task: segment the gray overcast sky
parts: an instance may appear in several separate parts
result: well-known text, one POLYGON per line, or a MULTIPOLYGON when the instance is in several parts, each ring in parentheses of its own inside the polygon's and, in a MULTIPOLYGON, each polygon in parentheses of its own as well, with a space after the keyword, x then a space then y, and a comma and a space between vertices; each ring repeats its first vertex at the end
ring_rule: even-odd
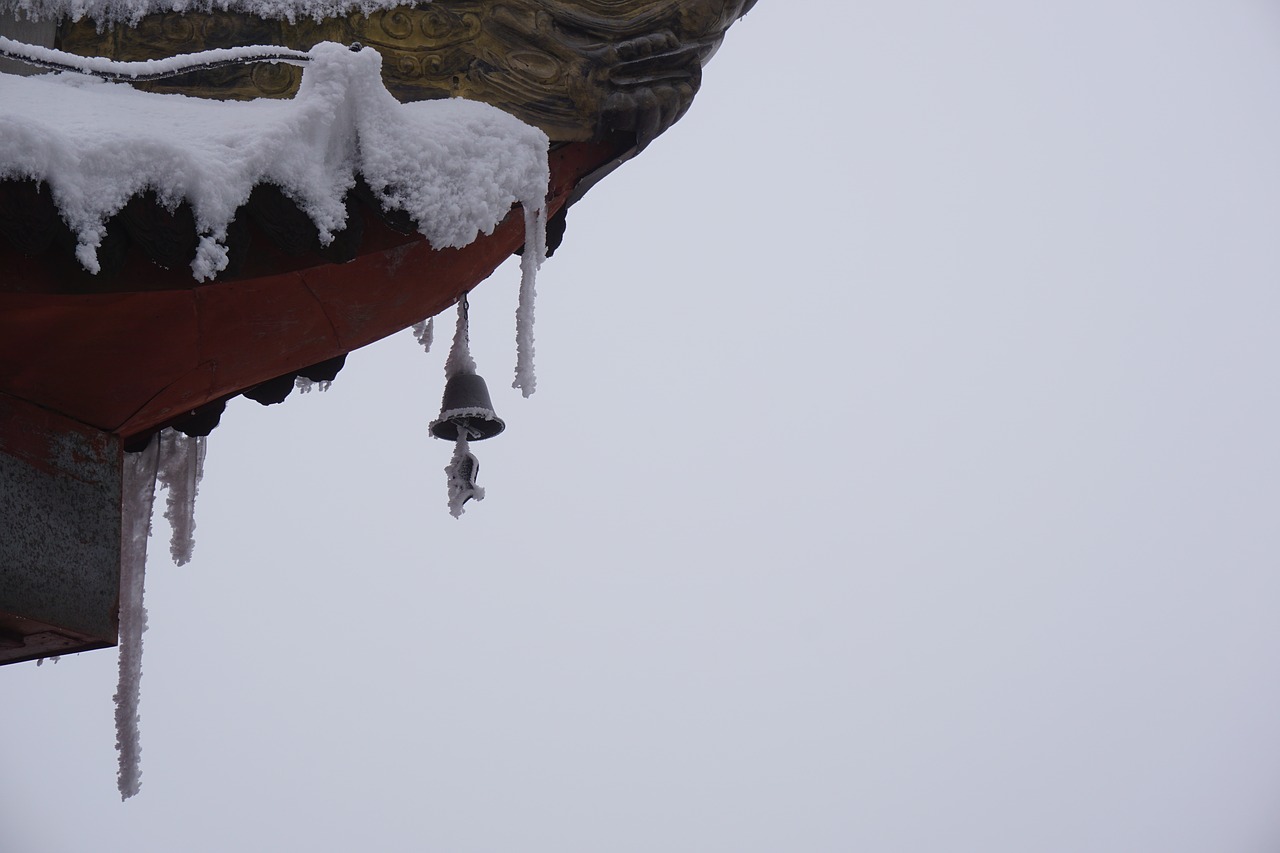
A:
POLYGON ((509 430, 476 448, 489 497, 456 522, 445 510, 446 445, 426 436, 439 402, 448 321, 428 356, 405 333, 353 355, 331 390, 267 409, 238 400, 211 439, 192 565, 169 566, 163 520, 152 543, 142 704, 143 793, 122 806, 115 789, 112 651, 0 670, 0 853, 274 850, 472 853, 743 853, 867 851, 1021 853, 1270 853, 1280 848, 1280 404, 1276 372, 1280 359, 1280 8, 1271 0, 1018 2, 762 2, 728 37, 689 116, 572 210, 565 247, 542 270, 537 324, 539 392, 527 402, 510 390, 517 270, 508 265, 473 296, 473 348, 509 430))

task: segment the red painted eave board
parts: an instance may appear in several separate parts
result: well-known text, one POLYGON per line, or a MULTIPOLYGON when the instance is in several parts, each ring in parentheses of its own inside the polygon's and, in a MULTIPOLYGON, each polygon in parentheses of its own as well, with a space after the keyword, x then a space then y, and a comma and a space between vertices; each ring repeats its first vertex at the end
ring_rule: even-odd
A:
MULTIPOLYGON (((151 430, 204 404, 238 392, 279 375, 347 353, 439 312, 487 277, 524 242, 523 215, 515 208, 492 233, 461 249, 433 250, 422 237, 378 236, 365 244, 373 248, 347 264, 323 264, 244 280, 178 289, 72 295, 13 292, 0 293, 0 390, 102 430, 128 437, 151 430)), ((548 216, 563 207, 580 181, 625 153, 625 141, 571 144, 552 151, 548 216)))

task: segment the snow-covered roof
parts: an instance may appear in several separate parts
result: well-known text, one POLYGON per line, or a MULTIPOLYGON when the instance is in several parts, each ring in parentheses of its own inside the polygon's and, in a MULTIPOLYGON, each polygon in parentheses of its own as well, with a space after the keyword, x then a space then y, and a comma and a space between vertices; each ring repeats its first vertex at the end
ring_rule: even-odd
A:
POLYGON ((249 13, 265 19, 295 21, 308 18, 316 20, 360 12, 365 14, 403 4, 395 0, 0 0, 0 14, 16 16, 34 20, 89 19, 101 24, 123 23, 134 25, 146 15, 164 12, 194 12, 229 11, 249 13))
POLYGON ((226 267, 226 229, 257 184, 276 184, 312 219, 324 244, 343 228, 348 213, 343 199, 361 175, 387 210, 405 211, 435 248, 460 247, 493 230, 517 202, 531 214, 542 209, 549 179, 546 134, 486 104, 456 99, 401 104, 382 87, 380 54, 370 48, 355 51, 327 42, 311 49, 298 94, 292 100, 218 101, 144 92, 78 74, 50 74, 31 77, 0 75, 0 178, 43 181, 78 242, 77 256, 86 269, 97 271, 96 249, 105 234, 106 222, 134 196, 150 190, 167 208, 188 202, 195 218, 200 243, 190 266, 196 280, 207 280, 226 267))

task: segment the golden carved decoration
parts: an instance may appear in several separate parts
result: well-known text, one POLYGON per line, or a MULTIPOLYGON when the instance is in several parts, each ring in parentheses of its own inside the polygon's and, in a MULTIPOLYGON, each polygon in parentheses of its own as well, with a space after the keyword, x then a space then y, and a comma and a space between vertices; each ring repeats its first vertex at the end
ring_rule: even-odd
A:
MULTIPOLYGON (((487 102, 540 127, 555 141, 598 139, 617 130, 634 132, 642 146, 673 123, 688 108, 700 83, 702 63, 714 52, 729 25, 749 8, 752 0, 435 0, 422 6, 408 6, 326 20, 272 21, 237 12, 165 13, 146 16, 134 28, 119 26, 99 33, 92 22, 64 23, 59 30, 59 47, 76 53, 133 60, 157 58, 212 48, 268 43, 306 50, 320 41, 359 42, 382 52, 384 85, 402 102, 456 96, 487 102)), ((292 66, 262 64, 192 73, 143 86, 149 90, 223 99, 286 97, 296 91, 301 72, 292 66)))

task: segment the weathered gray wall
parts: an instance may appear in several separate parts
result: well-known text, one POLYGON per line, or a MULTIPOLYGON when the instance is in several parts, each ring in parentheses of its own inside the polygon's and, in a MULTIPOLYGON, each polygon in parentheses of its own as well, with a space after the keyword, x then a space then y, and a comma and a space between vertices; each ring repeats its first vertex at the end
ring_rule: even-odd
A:
POLYGON ((121 521, 121 448, 117 438, 0 394, 0 612, 114 643, 117 634, 121 521))

